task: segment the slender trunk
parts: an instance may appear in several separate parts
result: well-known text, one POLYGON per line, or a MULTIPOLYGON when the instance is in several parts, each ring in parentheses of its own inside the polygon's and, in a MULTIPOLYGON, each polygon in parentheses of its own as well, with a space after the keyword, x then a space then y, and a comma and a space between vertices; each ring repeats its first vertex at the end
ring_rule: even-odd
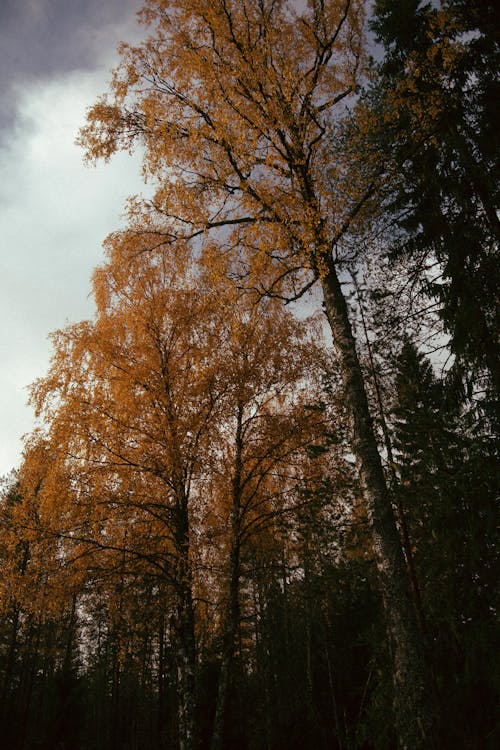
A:
POLYGON ((431 713, 428 701, 426 672, 413 603, 400 541, 379 454, 362 375, 345 299, 331 258, 326 258, 327 270, 322 279, 325 311, 331 328, 340 363, 346 394, 353 420, 354 432, 353 449, 357 460, 372 538, 373 549, 384 606, 387 632, 392 660, 395 720, 399 747, 403 750, 416 750, 430 747, 431 713))
POLYGON ((184 493, 180 490, 176 517, 175 536, 177 555, 177 570, 176 593, 177 599, 176 616, 173 623, 177 642, 177 670, 179 745, 180 750, 196 750, 198 739, 196 715, 196 650, 194 609, 192 587, 192 574, 190 558, 190 545, 188 501, 184 493))
MULTIPOLYGON (((35 679, 39 666, 39 661, 41 634, 41 617, 35 623, 30 624, 26 650, 26 666, 27 678, 24 669, 21 677, 20 702, 20 717, 21 717, 18 747, 22 750, 25 746, 30 727, 30 718, 33 696, 33 690, 35 683, 35 679)), ((43 683, 44 689, 48 681, 44 679, 43 683)))
POLYGON ((269 685, 269 652, 267 644, 267 634, 262 626, 264 620, 262 615, 266 609, 263 600, 262 581, 260 577, 257 582, 257 587, 254 583, 253 591, 255 620, 255 647, 256 665, 259 687, 262 692, 261 704, 264 710, 264 716, 265 738, 263 738, 263 745, 267 750, 271 750, 273 743, 273 726, 271 714, 271 695, 269 685))
POLYGON ((314 688, 312 664, 312 645, 311 622, 311 600, 310 585, 309 562, 309 529, 306 529, 306 534, 304 554, 304 593, 305 615, 306 653, 306 695, 307 711, 310 727, 314 725, 314 688))
POLYGON ((62 670, 64 674, 68 675, 71 671, 73 666, 74 646, 76 622, 76 610, 77 598, 76 594, 73 594, 69 618, 67 638, 64 659, 62 670))
POLYGON ((241 400, 238 404, 235 443, 235 460, 232 487, 230 562, 229 601, 224 627, 223 647, 213 731, 211 745, 211 750, 221 750, 223 743, 224 725, 235 643, 240 621, 239 595, 240 573, 240 508, 241 504, 243 460, 243 405, 241 400))
POLYGON ((4 673, 4 677, 0 694, 0 706, 1 718, 3 719, 6 711, 8 702, 7 698, 11 689, 11 680, 13 673, 17 653, 18 641, 18 636, 20 625, 20 608, 14 605, 13 609, 11 633, 9 641, 9 645, 4 673))
POLYGON ((289 613, 288 588, 288 584, 287 563, 285 546, 283 546, 282 555, 282 575, 283 597, 283 634, 284 650, 288 661, 290 655, 290 636, 289 613))
POLYGON ((177 621, 176 625, 177 637, 177 655, 179 741, 179 750, 194 750, 197 746, 196 715, 196 655, 194 625, 194 616, 191 591, 185 591, 184 601, 180 602, 177 611, 177 621))
POLYGON ((166 704, 165 695, 165 616, 163 610, 160 613, 158 625, 158 705, 157 726, 158 746, 161 747, 163 738, 163 730, 165 723, 165 708, 166 704))
POLYGON ((419 584, 413 557, 412 546, 406 516, 400 494, 397 490, 399 482, 396 472, 391 440, 385 414, 384 406, 370 341, 361 297, 356 278, 353 274, 353 281, 356 291, 370 367, 376 398, 387 457, 390 479, 390 483, 397 510, 399 526, 401 534, 404 555, 407 565, 419 628, 421 632, 425 634, 426 626, 419 584))
POLYGON ((323 645, 327 669, 329 689, 335 724, 335 736, 338 746, 338 750, 344 750, 342 737, 343 733, 340 725, 334 679, 334 671, 329 651, 326 633, 327 630, 326 623, 323 623, 323 632, 324 630, 323 645))
MULTIPOLYGON (((8 709, 8 696, 12 687, 11 682, 17 655, 18 641, 18 636, 21 624, 21 609, 19 605, 15 604, 13 599, 12 604, 12 625, 9 645, 4 673, 4 677, 0 693, 0 719, 3 720, 8 709)), ((23 558, 20 568, 20 574, 24 577, 29 559, 29 543, 24 544, 23 558)))
POLYGON ((119 659, 119 635, 115 627, 113 627, 110 654, 111 652, 111 684, 110 707, 111 720, 108 725, 109 727, 109 745, 114 750, 118 750, 118 737, 119 739, 118 729, 120 721, 121 681, 121 677, 119 659))
POLYGON ((224 729, 227 701, 231 677, 234 649, 239 622, 239 546, 238 544, 231 554, 231 567, 232 567, 230 584, 228 613, 225 628, 223 649, 218 687, 215 717, 211 745, 211 750, 220 750, 223 746, 224 729))

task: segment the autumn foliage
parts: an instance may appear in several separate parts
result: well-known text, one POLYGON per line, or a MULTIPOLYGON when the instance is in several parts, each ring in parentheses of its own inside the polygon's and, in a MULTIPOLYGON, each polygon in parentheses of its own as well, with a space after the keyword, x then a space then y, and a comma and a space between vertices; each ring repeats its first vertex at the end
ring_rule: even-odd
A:
MULTIPOLYGON (((0 503, 0 723, 10 750, 81 748, 83 750, 494 747, 494 687, 499 683, 484 674, 485 645, 493 638, 495 394, 498 366, 491 355, 494 320, 490 295, 459 312, 466 288, 494 289, 497 276, 485 280, 496 236, 495 198, 489 179, 480 179, 463 139, 473 115, 459 110, 454 92, 459 81, 491 83, 485 60, 472 65, 469 47, 487 33, 475 15, 453 1, 439 7, 376 2, 370 26, 386 49, 380 64, 369 61, 366 4, 357 0, 146 0, 139 16, 149 35, 137 46, 122 44, 109 92, 89 109, 79 140, 91 162, 138 148, 151 197, 130 197, 125 227, 106 238, 104 259, 93 275, 94 316, 52 334, 53 355, 48 372, 30 387, 38 428, 27 439, 22 466, 3 484, 0 503), (429 326, 457 358, 441 380, 412 342, 408 331, 429 326), (478 690, 485 708, 484 728, 475 715, 451 722, 478 690), (467 232, 467 251, 450 240, 467 232), (460 173, 460 196, 449 172, 460 173)), ((478 157, 492 159, 482 135, 464 139, 478 157)))

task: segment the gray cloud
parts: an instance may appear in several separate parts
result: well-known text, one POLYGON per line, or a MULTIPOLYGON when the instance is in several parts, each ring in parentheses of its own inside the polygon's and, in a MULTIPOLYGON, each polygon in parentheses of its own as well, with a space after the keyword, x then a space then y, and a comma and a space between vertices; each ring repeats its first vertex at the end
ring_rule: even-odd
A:
POLYGON ((102 259, 101 243, 108 233, 122 226, 125 197, 142 190, 139 159, 121 155, 95 169, 83 167, 81 150, 73 144, 79 128, 84 122, 85 109, 107 88, 111 68, 117 63, 116 46, 121 39, 133 40, 144 33, 135 23, 136 0, 0 0, 0 99, 0 476, 19 464, 22 446, 21 435, 33 429, 33 414, 26 406, 28 384, 46 372, 50 354, 49 332, 92 315, 93 306, 89 296, 91 271, 102 259))
POLYGON ((1 54, 0 77, 0 131, 4 132, 14 124, 16 115, 16 100, 23 88, 31 82, 41 80, 80 69, 95 69, 102 64, 102 59, 112 51, 120 39, 116 34, 117 29, 136 34, 135 13, 141 4, 139 0, 3 0, 0 4, 0 46, 1 54))

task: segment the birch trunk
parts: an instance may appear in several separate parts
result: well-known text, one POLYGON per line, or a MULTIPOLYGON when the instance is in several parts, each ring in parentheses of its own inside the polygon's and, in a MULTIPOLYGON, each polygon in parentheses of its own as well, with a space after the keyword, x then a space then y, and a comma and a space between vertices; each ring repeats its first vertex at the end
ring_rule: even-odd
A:
POLYGON ((224 727, 227 701, 229 689, 234 650, 240 619, 239 597, 240 575, 240 512, 242 488, 243 454, 243 405, 240 400, 238 404, 235 443, 235 449, 234 472, 232 484, 230 559, 229 599, 225 622, 223 640, 223 649, 219 679, 213 731, 211 745, 211 750, 221 750, 223 746, 224 727))
POLYGON ((327 270, 322 279, 325 312, 330 325, 340 364, 346 395, 353 421, 354 434, 353 447, 357 462, 371 531, 373 550, 384 606, 387 633, 392 661, 394 692, 394 708, 398 745, 401 750, 416 750, 433 747, 430 739, 431 715, 428 699, 426 671, 413 603, 400 540, 385 479, 367 399, 364 383, 348 313, 346 301, 332 260, 326 259, 327 270))
POLYGON ((194 628, 194 618, 191 593, 189 590, 184 601, 180 602, 177 613, 177 648, 178 706, 179 740, 179 750, 197 750, 196 696, 196 654, 194 628))
POLYGON ((234 649, 239 622, 239 549, 234 549, 232 556, 232 568, 230 586, 228 615, 225 629, 223 651, 219 678, 216 708, 211 745, 211 750, 219 750, 223 747, 224 729, 227 701, 231 679, 234 649))
POLYGON ((190 555, 190 539, 188 501, 186 494, 179 490, 175 527, 175 541, 177 554, 176 613, 173 624, 176 637, 177 659, 178 728, 179 738, 179 750, 196 750, 198 743, 198 725, 196 716, 196 669, 197 663, 195 629, 195 622, 190 555))

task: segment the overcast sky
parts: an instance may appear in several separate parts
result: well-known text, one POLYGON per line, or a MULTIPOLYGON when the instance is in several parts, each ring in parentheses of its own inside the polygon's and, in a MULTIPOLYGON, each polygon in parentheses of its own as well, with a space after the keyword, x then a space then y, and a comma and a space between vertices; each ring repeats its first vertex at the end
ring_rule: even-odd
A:
POLYGON ((79 128, 84 122, 85 111, 107 87, 111 70, 117 60, 116 47, 120 39, 131 40, 142 34, 135 17, 140 0, 0 0, 0 437, 0 476, 19 465, 22 447, 21 436, 33 428, 33 414, 26 405, 28 384, 46 372, 50 355, 49 332, 92 315, 93 306, 89 296, 91 271, 102 258, 101 243, 108 233, 122 225, 125 196, 141 191, 138 160, 121 154, 109 164, 94 168, 83 166, 81 149, 73 144, 79 128))

